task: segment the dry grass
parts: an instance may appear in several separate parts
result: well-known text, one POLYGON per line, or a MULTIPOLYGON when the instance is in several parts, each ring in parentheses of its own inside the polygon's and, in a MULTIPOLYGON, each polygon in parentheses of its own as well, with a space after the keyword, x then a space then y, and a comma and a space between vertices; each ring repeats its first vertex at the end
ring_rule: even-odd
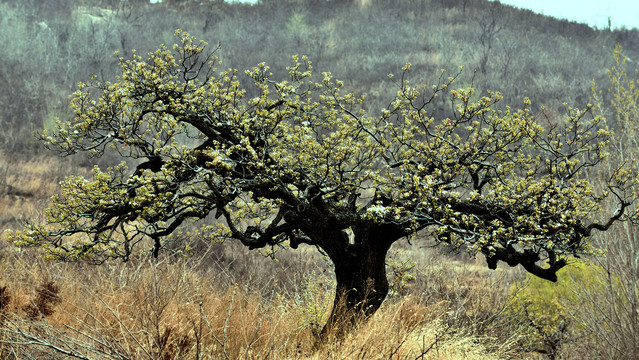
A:
POLYGON ((363 323, 343 340, 330 342, 316 349, 315 335, 318 325, 308 321, 308 307, 332 300, 317 284, 331 281, 324 274, 307 277, 294 290, 272 284, 270 289, 253 289, 241 281, 231 284, 218 266, 205 266, 199 258, 182 259, 140 260, 126 264, 111 264, 95 267, 78 264, 56 264, 40 259, 34 251, 22 252, 5 248, 1 284, 10 298, 3 310, 2 342, 4 358, 23 358, 62 355, 94 359, 184 359, 496 359, 512 350, 515 338, 503 339, 456 326, 452 318, 459 315, 461 310, 451 311, 456 304, 442 302, 431 304, 425 298, 413 295, 390 300, 368 321, 363 323), (52 310, 34 315, 33 307, 39 302, 45 302, 36 290, 47 286, 59 289, 46 306, 52 310))
MULTIPOLYGON (((417 264, 411 271, 417 279, 406 283, 401 296, 391 297, 375 315, 344 338, 317 346, 316 336, 332 305, 334 284, 331 265, 310 247, 282 253, 277 263, 237 244, 214 244, 194 243, 195 255, 190 258, 137 259, 128 263, 110 262, 101 266, 57 263, 44 260, 38 250, 22 250, 7 246, 0 247, 0 357, 4 359, 40 358, 131 359, 495 359, 516 354, 517 330, 503 310, 507 303, 507 282, 512 281, 513 272, 487 272, 481 260, 459 261, 433 250, 398 245, 391 253, 401 261, 409 259, 417 264)), ((0 157, 0 222, 3 228, 18 227, 22 221, 38 218, 48 196, 57 190, 57 183, 64 175, 61 163, 51 158, 15 161, 0 157)))
POLYGON ((71 162, 67 160, 61 160, 51 156, 38 155, 28 159, 16 158, 0 153, 0 229, 18 226, 19 223, 36 219, 41 216, 41 209, 45 206, 47 198, 57 191, 59 182, 66 174, 64 169, 71 169, 71 162))

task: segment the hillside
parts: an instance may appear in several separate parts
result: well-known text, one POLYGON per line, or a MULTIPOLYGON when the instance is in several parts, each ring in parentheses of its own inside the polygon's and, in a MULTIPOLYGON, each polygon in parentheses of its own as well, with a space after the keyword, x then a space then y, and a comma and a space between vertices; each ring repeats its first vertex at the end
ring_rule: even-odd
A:
POLYGON ((411 62, 415 81, 434 82, 443 68, 454 72, 462 64, 466 69, 460 86, 474 85, 475 89, 500 91, 504 96, 504 104, 520 104, 525 96, 531 98, 534 106, 556 110, 565 102, 578 106, 588 102, 591 82, 606 83, 613 47, 620 43, 630 58, 635 58, 639 48, 638 30, 596 31, 584 25, 562 21, 492 2, 482 0, 340 1, 263 1, 256 5, 228 4, 222 1, 168 1, 151 5, 141 1, 101 1, 97 0, 44 2, 24 0, 0 2, 3 17, 0 28, 5 50, 0 57, 0 78, 5 88, 1 95, 0 130, 4 134, 0 148, 10 153, 29 154, 40 147, 30 136, 35 131, 52 128, 52 117, 69 118, 68 97, 79 81, 87 81, 93 75, 106 79, 112 77, 117 61, 114 51, 127 58, 133 49, 145 53, 161 43, 172 44, 174 30, 180 28, 212 44, 219 43, 218 55, 226 66, 245 70, 265 60, 277 76, 283 76, 293 54, 309 55, 317 71, 330 71, 350 88, 371 98, 378 108, 383 107, 382 99, 395 91, 386 75, 399 72, 404 63, 411 62))

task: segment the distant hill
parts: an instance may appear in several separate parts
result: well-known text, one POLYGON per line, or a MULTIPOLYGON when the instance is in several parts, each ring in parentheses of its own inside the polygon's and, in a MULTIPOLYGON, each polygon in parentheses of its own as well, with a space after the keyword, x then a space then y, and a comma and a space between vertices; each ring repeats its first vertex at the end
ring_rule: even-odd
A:
POLYGON ((4 50, 0 55, 0 80, 4 88, 0 95, 0 131, 4 134, 0 146, 3 150, 29 153, 38 146, 30 135, 33 131, 50 128, 54 116, 71 117, 67 99, 78 81, 86 81, 94 74, 103 79, 113 78, 118 60, 112 54, 118 49, 120 56, 129 57, 133 48, 142 54, 153 49, 161 43, 172 44, 174 29, 181 28, 212 44, 220 43, 219 55, 224 65, 244 70, 264 60, 276 75, 284 77, 292 54, 307 54, 312 60, 316 70, 332 72, 355 92, 368 94, 373 106, 383 107, 388 96, 396 91, 386 75, 399 72, 402 65, 411 62, 414 82, 435 82, 442 68, 454 72, 462 64, 466 68, 457 85, 502 91, 505 104, 519 105, 525 96, 530 97, 536 107, 543 105, 554 111, 565 102, 579 106, 588 102, 592 80, 605 87, 614 47, 619 42, 631 59, 639 59, 639 32, 635 30, 595 30, 585 25, 556 19, 487 0, 355 0, 351 1, 323 0, 264 0, 255 5, 211 1, 165 0, 159 4, 150 4, 146 1, 68 0, 45 2, 34 0, 0 1, 0 29, 4 50))

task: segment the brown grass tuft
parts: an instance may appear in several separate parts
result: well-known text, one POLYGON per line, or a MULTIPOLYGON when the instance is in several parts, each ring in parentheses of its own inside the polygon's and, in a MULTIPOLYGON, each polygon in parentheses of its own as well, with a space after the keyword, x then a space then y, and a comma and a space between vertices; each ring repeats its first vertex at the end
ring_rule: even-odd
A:
POLYGON ((45 281, 40 286, 35 289, 36 295, 31 301, 31 302, 24 306, 23 309, 29 319, 33 320, 50 316, 54 313, 54 307, 62 301, 59 295, 60 289, 53 281, 45 281))

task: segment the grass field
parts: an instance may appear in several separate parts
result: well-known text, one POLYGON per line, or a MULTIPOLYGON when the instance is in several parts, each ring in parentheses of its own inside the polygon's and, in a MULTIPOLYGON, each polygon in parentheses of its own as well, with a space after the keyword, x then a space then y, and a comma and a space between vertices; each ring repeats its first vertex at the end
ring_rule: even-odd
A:
MULTIPOLYGON (((334 293, 333 266, 312 247, 278 252, 277 262, 234 243, 210 244, 191 238, 192 253, 189 257, 165 255, 159 259, 150 259, 143 255, 127 263, 109 262, 98 266, 79 263, 58 263, 46 260, 38 249, 18 249, 5 242, 0 249, 0 309, 2 316, 0 335, 2 358, 174 359, 482 359, 528 358, 522 337, 527 325, 508 311, 514 284, 523 277, 519 269, 488 270, 482 259, 469 259, 466 255, 447 254, 442 250, 423 246, 419 240, 411 246, 404 242, 397 244, 390 252, 388 271, 394 294, 370 320, 361 324, 344 338, 318 345, 315 339, 332 305, 334 293)), ((0 222, 4 228, 15 228, 28 221, 37 220, 49 194, 54 193, 69 166, 61 160, 43 157, 27 161, 5 161, 0 163, 2 192, 0 199, 0 222)), ((88 170, 74 169, 76 173, 88 170)))

